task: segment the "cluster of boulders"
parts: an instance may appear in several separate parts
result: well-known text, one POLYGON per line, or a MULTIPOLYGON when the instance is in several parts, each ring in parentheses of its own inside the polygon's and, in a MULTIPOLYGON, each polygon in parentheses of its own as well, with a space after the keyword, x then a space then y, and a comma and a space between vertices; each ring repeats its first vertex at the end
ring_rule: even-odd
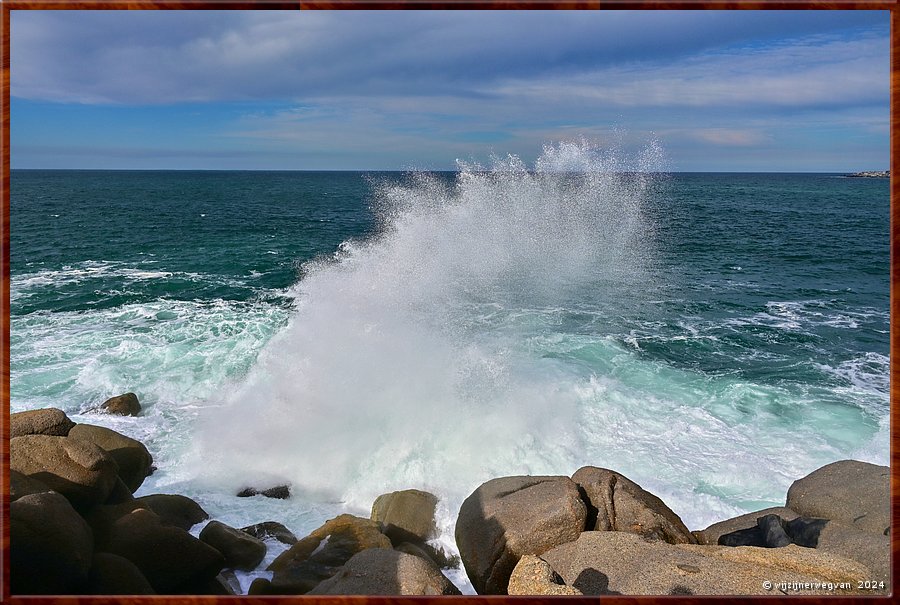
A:
MULTIPOLYGON (((50 408, 11 414, 10 469, 11 473, 10 536, 11 593, 17 595, 39 594, 216 595, 240 594, 240 584, 234 570, 257 570, 268 551, 267 540, 276 540, 290 547, 270 564, 271 580, 259 577, 250 587, 250 594, 398 594, 427 595, 460 594, 439 569, 459 562, 428 543, 437 533, 433 517, 438 498, 426 492, 407 490, 383 495, 374 503, 371 519, 342 514, 301 540, 280 523, 269 521, 238 529, 212 519, 195 538, 188 530, 210 517, 194 500, 178 494, 132 495, 153 470, 153 458, 142 443, 105 427, 73 423, 61 409, 50 408)), ((107 413, 137 414, 133 406, 119 409, 116 402, 130 402, 133 396, 121 396, 102 406, 107 413)), ((253 494, 282 498, 289 496, 288 485, 260 490, 248 488, 253 494)))
POLYGON ((479 594, 545 595, 578 594, 668 595, 833 594, 885 594, 890 592, 890 479, 889 468, 851 460, 832 463, 793 483, 788 493, 786 506, 743 515, 692 533, 662 501, 622 475, 607 469, 585 466, 570 478, 525 476, 494 479, 480 486, 462 505, 456 527, 456 542, 469 579, 479 594))
MULTIPOLYGON (((815 594, 890 593, 890 469, 857 461, 840 461, 821 468, 791 485, 785 506, 743 515, 693 532, 659 499, 616 471, 586 466, 571 476, 522 476, 493 479, 478 487, 462 504, 455 528, 459 558, 434 547, 436 496, 414 488, 382 495, 374 502, 369 519, 343 513, 300 540, 280 522, 266 521, 239 530, 212 519, 195 538, 188 530, 210 516, 192 499, 177 494, 132 495, 153 470, 153 459, 142 443, 104 427, 73 423, 61 410, 52 408, 11 414, 10 467, 11 471, 10 552, 12 594, 238 594, 242 591, 235 570, 259 570, 273 539, 286 548, 249 587, 250 595, 454 595, 460 592, 440 570, 462 565, 478 594, 565 595, 815 594)), ((108 413, 137 414, 141 409, 130 393, 103 405, 108 413)), ((289 498, 289 485, 266 489, 248 488, 238 495, 289 498)))

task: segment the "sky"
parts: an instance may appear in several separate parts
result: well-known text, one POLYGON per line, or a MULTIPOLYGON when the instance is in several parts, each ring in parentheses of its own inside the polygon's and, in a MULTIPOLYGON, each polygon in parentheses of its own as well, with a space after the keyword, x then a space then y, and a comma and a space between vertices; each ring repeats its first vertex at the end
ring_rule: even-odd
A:
POLYGON ((15 168, 358 170, 453 170, 457 160, 485 162, 492 155, 514 154, 531 163, 546 144, 584 139, 601 146, 617 140, 627 151, 657 140, 665 151, 667 168, 674 171, 716 171, 843 172, 889 168, 889 11, 11 11, 11 166, 15 168))

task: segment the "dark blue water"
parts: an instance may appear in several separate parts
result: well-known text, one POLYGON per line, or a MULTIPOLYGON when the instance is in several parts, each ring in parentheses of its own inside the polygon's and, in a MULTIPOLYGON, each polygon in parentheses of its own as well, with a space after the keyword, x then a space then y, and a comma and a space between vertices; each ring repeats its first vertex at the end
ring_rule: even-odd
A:
MULTIPOLYGON (((150 489, 174 484, 204 500, 211 487, 190 487, 195 437, 210 432, 202 410, 232 401, 214 425, 224 441, 248 421, 263 434, 276 435, 285 422, 297 439, 256 448, 258 465, 278 474, 285 458, 311 489, 334 490, 350 509, 387 488, 426 484, 453 503, 484 478, 504 472, 568 473, 584 462, 618 469, 660 494, 693 527, 762 504, 778 503, 791 480, 826 462, 851 456, 886 464, 888 455, 889 181, 818 174, 678 174, 655 177, 636 203, 628 185, 513 174, 485 180, 440 173, 429 185, 398 173, 314 172, 68 171, 14 170, 11 176, 11 391, 13 412, 52 404, 77 415, 114 393, 137 391, 146 415, 118 428, 146 440, 161 462, 150 489), (350 452, 339 460, 322 461, 324 425, 335 429, 330 447, 350 452), (339 421, 362 414, 358 425, 339 421), (312 420, 330 414, 327 425, 312 420)), ((298 514, 297 525, 317 519, 298 514)))

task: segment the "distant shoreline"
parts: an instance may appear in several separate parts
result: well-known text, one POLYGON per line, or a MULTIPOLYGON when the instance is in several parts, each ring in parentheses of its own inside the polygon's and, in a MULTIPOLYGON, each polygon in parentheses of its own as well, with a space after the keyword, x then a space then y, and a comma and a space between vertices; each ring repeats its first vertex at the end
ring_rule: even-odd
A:
POLYGON ((890 170, 885 171, 864 171, 846 175, 847 177, 852 178, 890 178, 890 170))

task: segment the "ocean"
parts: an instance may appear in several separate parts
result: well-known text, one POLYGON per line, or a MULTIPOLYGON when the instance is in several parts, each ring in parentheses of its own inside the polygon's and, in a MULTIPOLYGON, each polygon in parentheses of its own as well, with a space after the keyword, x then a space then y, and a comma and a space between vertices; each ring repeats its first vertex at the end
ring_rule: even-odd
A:
MULTIPOLYGON (((213 517, 235 527, 276 519, 301 536, 343 511, 366 516, 377 494, 418 487, 439 495, 440 546, 454 551, 453 523, 462 500, 487 478, 517 474, 569 475, 585 464, 616 469, 663 499, 693 530, 744 512, 782 504, 792 481, 829 462, 849 458, 888 464, 889 180, 845 177, 836 174, 662 173, 647 155, 635 158, 564 145, 548 147, 533 166, 512 157, 447 173, 13 170, 11 174, 11 411, 56 406, 76 421, 105 425, 146 443, 158 468, 137 493, 181 493, 196 499, 213 517), (94 411, 107 397, 133 390, 145 408, 139 418, 112 417, 94 411), (239 488, 291 484, 289 500, 234 497, 239 488)), ((466 590, 463 571, 449 576, 466 590)), ((265 571, 241 575, 244 584, 265 571)))

